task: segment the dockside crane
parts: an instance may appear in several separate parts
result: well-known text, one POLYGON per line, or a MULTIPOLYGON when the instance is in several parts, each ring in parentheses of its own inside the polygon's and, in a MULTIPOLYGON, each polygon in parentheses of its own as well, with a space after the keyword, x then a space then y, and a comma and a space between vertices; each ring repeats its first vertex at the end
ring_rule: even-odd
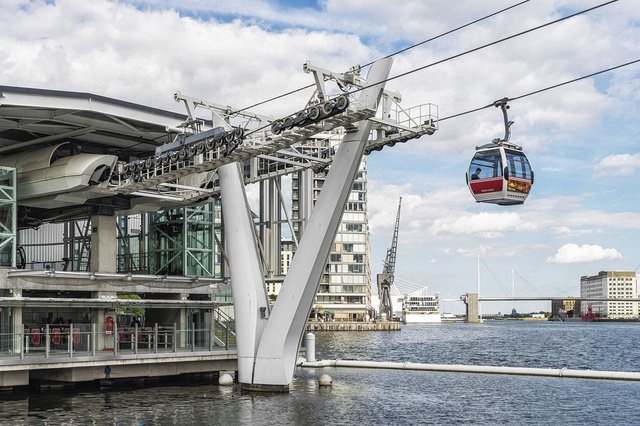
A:
POLYGON ((380 316, 384 319, 391 320, 392 318, 393 310, 391 298, 391 288, 394 282, 394 275, 397 251, 397 244, 399 229, 402 196, 399 199, 397 214, 391 246, 387 251, 382 273, 377 274, 377 282, 380 301, 380 316))

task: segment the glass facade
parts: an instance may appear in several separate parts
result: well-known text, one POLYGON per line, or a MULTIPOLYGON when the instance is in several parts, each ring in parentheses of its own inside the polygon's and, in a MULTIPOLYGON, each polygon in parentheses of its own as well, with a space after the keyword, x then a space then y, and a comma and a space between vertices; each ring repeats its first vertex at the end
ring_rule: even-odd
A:
POLYGON ((118 239, 117 252, 117 272, 144 273, 148 273, 147 244, 147 238, 146 215, 138 214, 139 215, 117 216, 118 239))
POLYGON ((215 276, 220 277, 222 272, 220 250, 216 242, 221 240, 215 236, 220 231, 216 229, 216 222, 219 229, 220 208, 214 203, 209 203, 200 206, 172 209, 149 214, 149 273, 159 275, 215 276))

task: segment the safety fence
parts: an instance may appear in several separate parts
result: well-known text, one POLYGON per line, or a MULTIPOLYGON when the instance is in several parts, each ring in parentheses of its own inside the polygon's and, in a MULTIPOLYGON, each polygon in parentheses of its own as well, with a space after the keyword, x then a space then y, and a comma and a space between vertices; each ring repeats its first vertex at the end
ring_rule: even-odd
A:
POLYGON ((219 318, 209 327, 197 327, 194 322, 184 329, 175 324, 168 325, 156 324, 149 326, 123 326, 116 324, 106 327, 102 324, 80 324, 32 326, 26 325, 21 326, 19 331, 0 333, 0 362, 6 358, 61 357, 81 357, 103 355, 134 354, 155 354, 160 353, 226 350, 235 346, 235 334, 231 323, 219 318))

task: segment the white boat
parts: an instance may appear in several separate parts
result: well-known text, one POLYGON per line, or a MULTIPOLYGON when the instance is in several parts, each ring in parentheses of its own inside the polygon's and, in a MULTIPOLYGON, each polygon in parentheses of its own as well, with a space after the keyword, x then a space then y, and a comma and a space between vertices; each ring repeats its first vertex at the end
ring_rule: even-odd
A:
POLYGON ((403 303, 402 319, 404 323, 439 323, 442 321, 441 316, 441 312, 439 296, 438 294, 432 295, 427 295, 427 290, 426 288, 405 296, 403 303))

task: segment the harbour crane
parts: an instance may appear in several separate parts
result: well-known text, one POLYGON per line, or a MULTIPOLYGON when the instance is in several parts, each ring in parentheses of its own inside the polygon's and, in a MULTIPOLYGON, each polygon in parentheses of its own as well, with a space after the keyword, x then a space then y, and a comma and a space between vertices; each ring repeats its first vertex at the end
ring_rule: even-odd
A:
POLYGON ((397 250, 397 244, 399 228, 402 196, 399 199, 397 214, 391 246, 387 251, 387 252, 382 273, 377 274, 377 282, 380 301, 380 316, 384 319, 391 320, 392 318, 393 310, 391 298, 391 289, 394 282, 394 275, 397 250))

